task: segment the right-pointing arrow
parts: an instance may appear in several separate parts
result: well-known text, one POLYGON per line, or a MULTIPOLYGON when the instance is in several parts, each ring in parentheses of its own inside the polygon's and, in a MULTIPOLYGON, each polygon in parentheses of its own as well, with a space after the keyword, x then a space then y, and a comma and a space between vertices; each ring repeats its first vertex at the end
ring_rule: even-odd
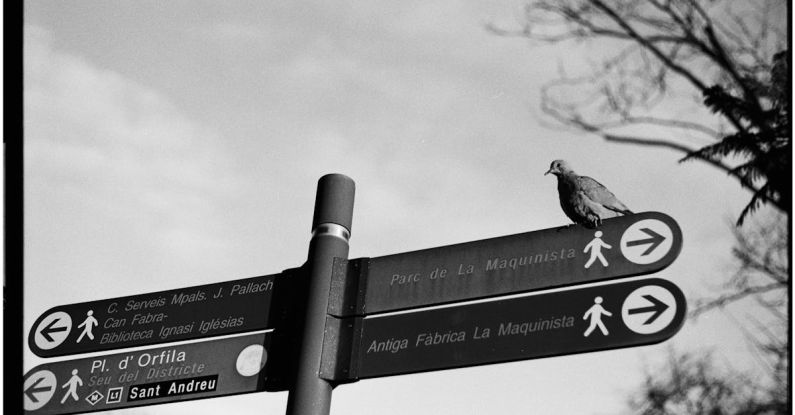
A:
POLYGON ((649 236, 649 238, 630 241, 629 240, 626 244, 628 247, 642 245, 651 245, 640 255, 642 256, 647 255, 653 251, 664 241, 665 241, 665 237, 661 235, 653 230, 649 228, 644 227, 639 230, 641 231, 649 236))
POLYGON ((636 314, 652 312, 654 313, 642 324, 644 325, 653 323, 661 314, 669 308, 669 306, 663 302, 651 295, 643 295, 642 297, 652 303, 652 306, 643 307, 632 309, 627 310, 627 314, 636 314))
POLYGON ((38 379, 23 392, 33 403, 37 403, 40 401, 35 396, 36 393, 47 392, 52 390, 52 386, 39 387, 37 386, 46 379, 43 377, 38 379))
POLYGON ((56 318, 40 331, 41 335, 49 342, 53 342, 55 341, 51 335, 51 334, 67 330, 68 328, 65 326, 53 327, 61 319, 56 318))

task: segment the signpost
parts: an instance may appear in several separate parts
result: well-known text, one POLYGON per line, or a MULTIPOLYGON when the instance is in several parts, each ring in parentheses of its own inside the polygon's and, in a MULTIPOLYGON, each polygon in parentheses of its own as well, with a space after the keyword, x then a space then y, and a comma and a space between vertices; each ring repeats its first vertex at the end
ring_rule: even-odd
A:
POLYGON ((353 325, 355 354, 351 359, 350 367, 336 373, 324 373, 328 377, 339 381, 377 377, 588 352, 658 343, 673 336, 681 327, 687 311, 684 295, 673 283, 660 279, 646 279, 563 291, 379 317, 358 319, 353 325))
POLYGON ((336 267, 334 282, 342 301, 330 304, 329 313, 336 316, 370 315, 379 313, 488 297, 653 273, 670 266, 682 248, 682 233, 676 222, 667 215, 655 211, 606 219, 596 230, 573 225, 380 257, 349 260, 346 266, 336 267))
POLYGON ((682 231, 673 219, 661 213, 648 212, 607 219, 596 230, 574 225, 380 257, 347 260, 355 187, 350 177, 332 174, 319 179, 307 262, 303 266, 272 275, 54 307, 38 317, 28 337, 29 348, 38 356, 48 357, 134 347, 272 329, 268 332, 42 364, 24 375, 23 396, 25 414, 65 414, 91 412, 260 391, 288 390, 287 415, 328 415, 333 386, 369 378, 653 344, 672 337, 684 323, 687 302, 676 285, 661 279, 647 279, 389 315, 383 313, 648 274, 670 266, 682 248, 682 231))
POLYGON ((263 391, 267 380, 271 333, 268 332, 165 347, 63 361, 40 365, 28 372, 23 381, 23 408, 26 414, 69 414, 112 410, 123 408, 263 391))
POLYGON ((288 269, 282 274, 269 275, 225 282, 55 307, 42 314, 34 324, 28 339, 29 348, 38 356, 47 357, 139 346, 267 329, 273 327, 287 310, 283 305, 291 298, 288 274, 296 272, 288 269), (279 301, 273 301, 276 294, 279 301))

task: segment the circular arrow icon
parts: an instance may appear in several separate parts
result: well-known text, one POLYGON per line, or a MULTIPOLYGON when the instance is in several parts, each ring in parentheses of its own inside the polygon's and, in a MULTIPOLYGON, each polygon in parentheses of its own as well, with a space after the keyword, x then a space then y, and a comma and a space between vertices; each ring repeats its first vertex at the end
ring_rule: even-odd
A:
POLYGON ((650 264, 660 260, 670 251, 673 245, 673 232, 669 226, 664 222, 656 219, 645 219, 637 222, 628 227, 622 235, 620 242, 620 249, 625 258, 634 263, 639 264, 650 264))
POLYGON ((69 314, 64 312, 59 311, 46 316, 38 325, 34 333, 34 339, 35 345, 41 349, 46 350, 53 349, 62 343, 69 335, 72 325, 72 320, 69 314))
POLYGON ((674 295, 665 288, 655 285, 647 285, 639 288, 631 292, 626 298, 622 306, 622 318, 626 326, 631 330, 640 334, 652 334, 660 331, 666 328, 673 320, 676 314, 677 305, 674 295))
POLYGON ((23 405, 25 411, 31 411, 36 410, 44 406, 51 399, 55 392, 57 387, 57 381, 55 375, 51 372, 47 370, 41 370, 34 373, 25 380, 23 386, 24 401, 23 405))

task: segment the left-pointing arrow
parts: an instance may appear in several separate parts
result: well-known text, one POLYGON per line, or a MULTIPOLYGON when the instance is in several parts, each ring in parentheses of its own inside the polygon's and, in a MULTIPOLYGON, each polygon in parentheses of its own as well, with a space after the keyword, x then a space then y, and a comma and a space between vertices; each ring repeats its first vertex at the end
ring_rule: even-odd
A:
POLYGON ((48 392, 52 390, 52 386, 45 386, 41 387, 37 386, 46 379, 43 377, 38 379, 23 392, 33 403, 39 403, 39 399, 34 395, 38 393, 48 392))
POLYGON ((669 308, 668 305, 649 294, 650 295, 643 295, 643 298, 647 300, 653 304, 650 306, 630 309, 626 312, 629 314, 636 314, 652 312, 654 313, 643 323, 645 325, 653 323, 663 312, 669 308))
POLYGON ((51 334, 59 332, 65 331, 69 328, 65 326, 54 327, 56 323, 60 321, 60 319, 56 318, 40 331, 41 335, 49 342, 54 342, 55 340, 51 335, 51 334))

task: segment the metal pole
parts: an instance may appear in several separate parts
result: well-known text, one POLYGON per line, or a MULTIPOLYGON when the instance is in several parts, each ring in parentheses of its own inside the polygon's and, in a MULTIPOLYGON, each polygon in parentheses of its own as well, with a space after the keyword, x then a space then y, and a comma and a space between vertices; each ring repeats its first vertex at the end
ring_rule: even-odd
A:
POLYGON ((307 264, 308 281, 307 304, 299 351, 296 375, 288 396, 287 415, 329 415, 333 384, 319 377, 321 365, 321 357, 328 303, 329 292, 334 258, 347 259, 349 247, 348 242, 350 236, 355 188, 353 180, 341 174, 330 174, 319 178, 307 264))

